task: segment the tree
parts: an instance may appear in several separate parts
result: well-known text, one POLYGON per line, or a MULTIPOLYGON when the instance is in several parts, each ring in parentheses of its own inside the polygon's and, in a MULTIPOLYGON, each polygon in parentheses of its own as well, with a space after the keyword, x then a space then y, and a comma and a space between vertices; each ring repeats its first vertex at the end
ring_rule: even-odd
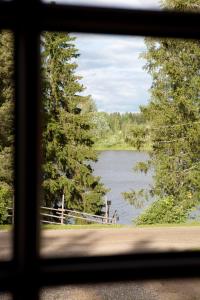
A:
POLYGON ((14 129, 13 122, 14 116, 13 112, 14 106, 14 93, 13 70, 13 37, 11 33, 7 31, 1 31, 0 34, 0 100, 0 167, 1 165, 0 172, 0 224, 7 221, 7 208, 12 206, 13 196, 13 153, 14 129))
POLYGON ((94 114, 93 121, 95 125, 93 133, 95 137, 95 147, 98 149, 100 145, 100 148, 112 148, 110 149, 117 147, 122 149, 128 147, 136 147, 140 143, 143 148, 148 147, 148 138, 145 143, 143 139, 147 136, 141 136, 141 132, 145 130, 146 126, 145 122, 144 115, 137 113, 129 113, 121 114, 116 112, 112 113, 102 112, 97 112, 94 114), (140 133, 141 142, 136 138, 139 134, 140 133))
POLYGON ((108 122, 108 114, 104 112, 96 112, 94 113, 93 114, 93 120, 92 120, 94 125, 93 128, 93 134, 95 141, 104 140, 110 133, 111 135, 111 129, 108 122))
MULTIPOLYGON (((145 68, 152 77, 151 100, 147 106, 141 109, 150 124, 149 130, 153 149, 151 153, 151 162, 147 167, 153 167, 155 172, 154 183, 151 193, 155 196, 157 200, 137 221, 139 223, 152 223, 152 214, 154 214, 153 222, 157 223, 168 222, 180 222, 186 220, 191 210, 199 203, 200 197, 200 161, 199 157, 200 151, 200 57, 200 42, 197 40, 155 39, 148 38, 146 41, 147 51, 142 55, 147 61, 145 68), (155 218, 155 210, 160 211, 165 207, 165 214, 158 214, 155 218), (164 205, 170 202, 170 205, 164 205)), ((165 0, 162 5, 166 7, 181 10, 200 8, 200 0, 194 0, 187 1, 182 0, 165 0)))
POLYGON ((43 73, 42 90, 44 115, 43 130, 43 153, 44 157, 43 172, 44 204, 51 206, 59 203, 64 192, 66 205, 67 209, 78 209, 76 210, 100 214, 104 205, 103 196, 106 192, 105 188, 98 177, 93 176, 92 172, 91 161, 97 161, 97 154, 92 148, 93 144, 92 133, 91 111, 93 106, 91 98, 81 96, 81 92, 85 89, 79 82, 80 77, 75 74, 76 66, 75 60, 79 54, 73 43, 75 39, 66 33, 44 33, 42 37, 42 75, 43 73))
MULTIPOLYGON (((100 214, 104 203, 102 197, 107 191, 98 178, 93 176, 90 162, 97 160, 97 155, 92 149, 93 142, 91 134, 92 123, 91 122, 93 112, 95 106, 90 96, 86 97, 81 96, 84 87, 77 81, 81 78, 75 75, 75 71, 76 67, 75 60, 78 54, 73 44, 74 39, 67 34, 55 33, 45 33, 42 37, 42 72, 43 76, 42 87, 42 94, 44 118, 43 129, 43 147, 44 153, 43 172, 44 204, 51 205, 58 204, 64 192, 67 207, 100 214)), ((13 122, 14 116, 13 112, 14 106, 13 61, 13 37, 11 33, 6 31, 0 31, 0 38, 0 145, 0 223, 8 222, 7 215, 7 208, 12 206, 13 196, 13 152, 14 130, 13 122)))

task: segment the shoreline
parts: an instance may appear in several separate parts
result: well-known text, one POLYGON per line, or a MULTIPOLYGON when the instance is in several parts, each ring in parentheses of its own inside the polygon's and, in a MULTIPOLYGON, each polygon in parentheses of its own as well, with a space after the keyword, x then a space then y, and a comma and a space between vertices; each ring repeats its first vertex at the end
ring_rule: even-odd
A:
POLYGON ((148 148, 144 148, 140 150, 136 149, 137 148, 126 147, 122 148, 118 147, 94 147, 92 148, 96 151, 127 151, 142 152, 149 152, 153 149, 148 148))

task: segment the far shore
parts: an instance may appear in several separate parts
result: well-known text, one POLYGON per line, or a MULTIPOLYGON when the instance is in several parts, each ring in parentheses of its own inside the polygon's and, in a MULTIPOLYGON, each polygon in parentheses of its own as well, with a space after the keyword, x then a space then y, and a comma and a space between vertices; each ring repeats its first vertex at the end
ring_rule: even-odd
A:
POLYGON ((132 147, 128 145, 123 145, 119 144, 111 145, 99 144, 95 144, 94 147, 95 150, 98 151, 136 151, 145 152, 149 152, 151 151, 151 147, 150 145, 146 145, 148 146, 141 148, 139 151, 136 147, 132 147))

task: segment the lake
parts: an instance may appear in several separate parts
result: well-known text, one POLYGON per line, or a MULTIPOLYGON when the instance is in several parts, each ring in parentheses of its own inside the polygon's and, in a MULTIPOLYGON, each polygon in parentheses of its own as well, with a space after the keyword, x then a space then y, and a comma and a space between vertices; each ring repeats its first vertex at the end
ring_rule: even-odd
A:
POLYGON ((151 171, 146 174, 134 171, 133 168, 138 162, 148 160, 149 157, 147 153, 143 152, 131 151, 107 151, 99 152, 99 158, 98 162, 93 165, 94 171, 95 176, 101 176, 101 180, 105 185, 107 187, 111 189, 107 196, 108 200, 112 201, 110 212, 111 217, 116 209, 117 210, 119 217, 118 223, 123 224, 131 224, 133 219, 139 215, 143 209, 137 209, 135 208, 125 201, 121 194, 123 192, 129 191, 132 189, 138 190, 141 189, 149 189, 153 182, 153 171, 151 171))

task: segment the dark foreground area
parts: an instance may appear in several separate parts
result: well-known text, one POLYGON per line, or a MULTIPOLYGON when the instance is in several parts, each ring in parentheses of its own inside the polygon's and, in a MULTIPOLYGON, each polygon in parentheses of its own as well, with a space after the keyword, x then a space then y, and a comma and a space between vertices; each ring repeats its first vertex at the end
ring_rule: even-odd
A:
MULTIPOLYGON (((200 280, 174 280, 172 281, 164 281, 142 282, 132 282, 112 284, 108 284, 77 286, 71 286, 59 287, 48 289, 43 289, 41 292, 41 300, 108 300, 200 300, 200 280)), ((0 295, 0 300, 10 300, 12 299, 9 295, 0 295)))

